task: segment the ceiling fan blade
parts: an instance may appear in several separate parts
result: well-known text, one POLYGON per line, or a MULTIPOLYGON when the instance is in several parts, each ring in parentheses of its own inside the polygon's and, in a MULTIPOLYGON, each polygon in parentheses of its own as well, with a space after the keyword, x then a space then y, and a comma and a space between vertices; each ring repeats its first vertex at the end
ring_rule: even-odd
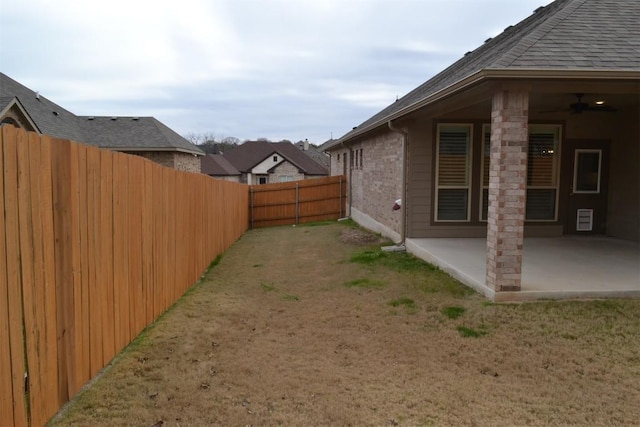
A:
POLYGON ((594 105, 596 106, 591 106, 585 111, 600 112, 615 112, 618 110, 617 109, 609 105, 594 105))

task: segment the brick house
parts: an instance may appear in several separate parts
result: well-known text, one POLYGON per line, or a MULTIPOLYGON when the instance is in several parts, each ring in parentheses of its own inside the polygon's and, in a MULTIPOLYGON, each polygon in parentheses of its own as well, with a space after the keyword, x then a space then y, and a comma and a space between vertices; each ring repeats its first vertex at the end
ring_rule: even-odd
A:
POLYGON ((0 72, 0 123, 7 123, 31 131, 122 152, 141 156, 168 167, 191 172, 200 172, 200 157, 204 152, 153 117, 117 117, 77 116, 0 72))
POLYGON ((326 176, 328 175, 328 170, 290 142, 273 143, 266 141, 248 141, 220 155, 208 155, 202 162, 202 172, 217 178, 232 180, 251 185, 295 181, 326 176))
POLYGON ((486 294, 521 291, 523 238, 595 234, 640 242, 640 123, 640 2, 633 0, 557 0, 494 37, 345 135, 323 147, 331 156, 330 175, 347 174, 349 182, 348 208, 352 219, 405 245, 410 252, 412 238, 486 238, 486 294), (403 199, 401 212, 390 209, 396 199, 403 199))

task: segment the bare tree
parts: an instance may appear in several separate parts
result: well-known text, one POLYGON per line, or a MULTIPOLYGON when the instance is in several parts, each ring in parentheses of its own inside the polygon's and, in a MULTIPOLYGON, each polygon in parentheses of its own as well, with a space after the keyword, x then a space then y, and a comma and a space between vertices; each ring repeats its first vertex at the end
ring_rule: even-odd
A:
POLYGON ((212 132, 207 132, 205 133, 190 133, 185 135, 184 138, 188 140, 198 147, 206 153, 215 154, 219 154, 234 148, 241 142, 237 137, 228 137, 216 135, 212 132))

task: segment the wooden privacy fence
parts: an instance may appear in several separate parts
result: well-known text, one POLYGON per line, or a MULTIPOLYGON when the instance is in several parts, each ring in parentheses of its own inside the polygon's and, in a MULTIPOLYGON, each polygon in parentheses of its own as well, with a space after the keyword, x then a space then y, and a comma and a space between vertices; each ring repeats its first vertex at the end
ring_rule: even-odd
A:
POLYGON ((329 177, 282 183, 257 185, 250 186, 249 205, 251 228, 280 225, 287 225, 342 218, 345 214, 346 200, 346 180, 344 176, 334 176, 329 177))
POLYGON ((165 168, 142 158, 109 151, 3 126, 0 135, 0 426, 41 426, 115 355, 197 281, 209 264, 245 232, 249 223, 247 186, 165 168))

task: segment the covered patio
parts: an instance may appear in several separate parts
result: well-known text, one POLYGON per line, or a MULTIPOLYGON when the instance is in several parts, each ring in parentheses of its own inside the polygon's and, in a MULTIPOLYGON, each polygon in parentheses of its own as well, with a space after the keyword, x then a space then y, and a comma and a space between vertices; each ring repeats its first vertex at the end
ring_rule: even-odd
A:
POLYGON ((640 245, 635 242, 601 236, 565 236, 550 238, 524 238, 521 291, 496 292, 486 285, 486 238, 411 238, 406 240, 406 247, 409 252, 437 266, 462 282, 495 301, 523 301, 540 299, 602 298, 640 297, 640 245))

